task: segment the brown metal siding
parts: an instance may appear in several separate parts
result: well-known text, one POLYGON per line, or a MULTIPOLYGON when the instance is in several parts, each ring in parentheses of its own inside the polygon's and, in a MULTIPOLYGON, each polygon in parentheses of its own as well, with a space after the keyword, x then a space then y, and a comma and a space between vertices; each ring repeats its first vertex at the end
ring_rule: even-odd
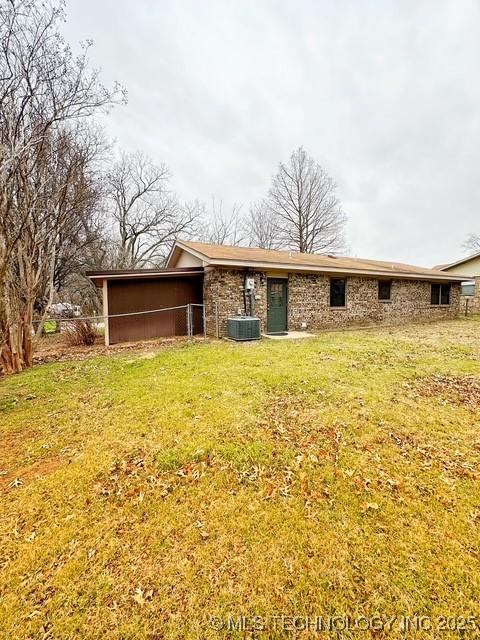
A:
MULTIPOLYGON (((108 280, 108 311, 110 315, 143 311, 190 304, 203 304, 203 276, 198 276, 179 277, 153 278, 127 280, 108 280)), ((109 319, 109 336, 110 344, 127 341, 132 341, 164 336, 187 335, 186 309, 109 319)), ((194 314, 194 333, 202 332, 201 314, 196 308, 194 314)))

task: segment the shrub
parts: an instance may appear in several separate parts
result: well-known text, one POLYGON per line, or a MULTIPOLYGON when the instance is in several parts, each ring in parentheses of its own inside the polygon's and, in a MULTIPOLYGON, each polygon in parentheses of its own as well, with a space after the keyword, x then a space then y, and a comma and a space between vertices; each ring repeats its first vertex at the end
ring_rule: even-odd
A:
POLYGON ((59 323, 58 323, 54 320, 48 320, 44 322, 43 329, 43 333, 45 334, 49 334, 56 333, 59 329, 59 323))
POLYGON ((90 320, 72 320, 71 322, 65 323, 64 331, 67 342, 71 345, 82 345, 89 346, 93 345, 97 336, 97 332, 95 324, 90 320))

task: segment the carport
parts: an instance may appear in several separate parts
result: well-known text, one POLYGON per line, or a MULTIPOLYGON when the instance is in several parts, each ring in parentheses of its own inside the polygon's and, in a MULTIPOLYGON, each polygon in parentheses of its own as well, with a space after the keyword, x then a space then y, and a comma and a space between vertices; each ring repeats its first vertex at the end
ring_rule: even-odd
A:
POLYGON ((105 322, 105 345, 128 341, 133 341, 166 336, 179 336, 189 334, 189 324, 192 333, 202 333, 203 326, 203 267, 189 267, 183 268, 126 270, 90 271, 86 274, 96 286, 102 289, 103 299, 103 314, 105 322))

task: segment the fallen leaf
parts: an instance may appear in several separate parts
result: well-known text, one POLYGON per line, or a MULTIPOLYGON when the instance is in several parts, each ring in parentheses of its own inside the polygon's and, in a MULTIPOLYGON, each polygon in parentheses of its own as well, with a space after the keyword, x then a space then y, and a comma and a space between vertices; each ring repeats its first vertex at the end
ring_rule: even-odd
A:
POLYGON ((135 602, 141 606, 144 606, 146 601, 145 602, 144 594, 143 590, 141 588, 137 587, 133 596, 132 597, 135 602))
POLYGON ((377 503, 373 502, 369 502, 365 504, 362 510, 363 513, 365 513, 372 510, 375 511, 376 511, 379 509, 379 505, 377 503))

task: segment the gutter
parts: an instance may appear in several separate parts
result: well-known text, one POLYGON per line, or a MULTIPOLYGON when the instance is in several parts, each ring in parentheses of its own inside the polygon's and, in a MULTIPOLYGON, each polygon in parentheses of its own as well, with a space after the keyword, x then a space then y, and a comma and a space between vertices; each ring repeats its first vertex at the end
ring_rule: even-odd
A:
POLYGON ((86 272, 85 274, 90 280, 105 279, 111 280, 118 279, 136 279, 161 278, 182 276, 201 275, 205 274, 202 268, 201 270, 189 271, 176 271, 174 272, 169 270, 165 272, 160 271, 154 272, 147 270, 143 272, 124 273, 100 272, 86 272))

